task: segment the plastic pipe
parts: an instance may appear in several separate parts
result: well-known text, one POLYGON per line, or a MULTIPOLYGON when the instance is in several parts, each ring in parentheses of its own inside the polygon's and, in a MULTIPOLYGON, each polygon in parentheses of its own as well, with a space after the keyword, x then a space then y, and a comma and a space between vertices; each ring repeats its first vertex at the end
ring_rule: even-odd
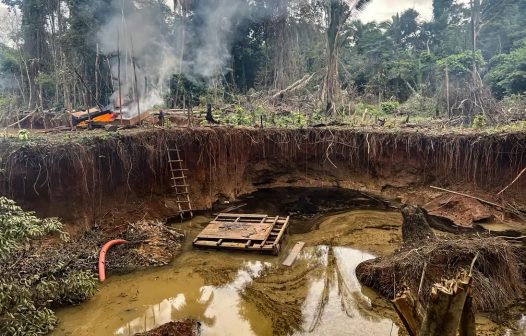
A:
POLYGON ((99 278, 100 282, 104 282, 106 280, 105 265, 106 254, 111 247, 117 245, 124 244, 128 243, 128 241, 119 239, 115 240, 112 240, 106 243, 101 249, 99 255, 98 269, 99 273, 99 278))

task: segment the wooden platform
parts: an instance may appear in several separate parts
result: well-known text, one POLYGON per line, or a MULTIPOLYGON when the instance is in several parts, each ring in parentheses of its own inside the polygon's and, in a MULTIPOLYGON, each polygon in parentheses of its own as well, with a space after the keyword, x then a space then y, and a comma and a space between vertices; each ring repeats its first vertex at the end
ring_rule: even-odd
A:
POLYGON ((194 240, 192 246, 206 248, 229 249, 255 251, 278 254, 281 246, 280 244, 284 237, 285 232, 288 227, 290 217, 269 217, 268 215, 252 214, 240 214, 220 213, 194 240))

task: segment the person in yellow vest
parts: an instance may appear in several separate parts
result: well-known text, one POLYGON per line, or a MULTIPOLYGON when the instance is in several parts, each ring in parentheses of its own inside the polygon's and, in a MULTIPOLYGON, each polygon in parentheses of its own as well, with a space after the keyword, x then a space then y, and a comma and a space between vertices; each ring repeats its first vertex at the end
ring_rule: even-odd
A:
POLYGON ((18 136, 19 140, 26 141, 30 140, 29 139, 29 134, 28 130, 24 129, 20 130, 19 129, 18 136))

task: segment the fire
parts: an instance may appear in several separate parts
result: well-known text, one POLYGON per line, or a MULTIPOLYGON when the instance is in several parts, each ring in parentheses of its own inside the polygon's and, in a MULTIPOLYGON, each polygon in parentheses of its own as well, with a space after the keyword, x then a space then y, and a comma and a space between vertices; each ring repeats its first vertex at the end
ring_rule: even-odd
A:
MULTIPOLYGON (((116 118, 117 115, 113 113, 108 113, 101 116, 96 117, 92 118, 92 122, 101 123, 108 123, 113 122, 116 118)), ((87 127, 88 125, 88 121, 84 121, 80 123, 76 126, 83 127, 87 127)))
POLYGON ((110 122, 114 121, 116 117, 114 114, 110 113, 97 117, 93 118, 93 121, 96 122, 110 122))

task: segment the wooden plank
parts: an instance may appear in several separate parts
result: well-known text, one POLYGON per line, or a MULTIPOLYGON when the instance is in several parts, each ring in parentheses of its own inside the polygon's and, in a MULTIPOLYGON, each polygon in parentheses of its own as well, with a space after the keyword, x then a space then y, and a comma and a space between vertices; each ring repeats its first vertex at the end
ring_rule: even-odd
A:
POLYGON ((269 238, 272 231, 276 223, 279 219, 279 216, 276 216, 273 220, 273 222, 270 227, 270 231, 269 229, 268 233, 264 239, 261 245, 261 247, 265 247, 264 246, 269 238))
POLYGON ((200 240, 198 239, 192 244, 197 247, 201 247, 219 249, 225 249, 242 250, 264 252, 273 252, 274 250, 272 245, 267 245, 263 248, 260 248, 259 245, 252 245, 247 247, 246 243, 236 242, 227 241, 227 242, 223 241, 219 247, 217 241, 207 240, 200 240))
POLYGON ((249 240, 264 240, 268 235, 272 228, 269 224, 256 224, 252 223, 248 224, 244 223, 219 223, 215 222, 208 225, 198 236, 198 238, 211 238, 226 239, 249 240))
POLYGON ((288 227, 290 219, 290 215, 289 217, 288 215, 283 226, 276 239, 274 243, 274 244, 278 244, 280 242, 288 227))
POLYGON ((239 214, 225 213, 221 213, 217 216, 220 217, 226 217, 233 218, 231 217, 238 218, 236 217, 247 218, 260 218, 267 217, 267 215, 261 214, 239 214))
POLYGON ((305 246, 305 242, 298 242, 293 248, 287 257, 282 264, 289 267, 292 266, 295 261, 301 252, 304 246, 305 246))

